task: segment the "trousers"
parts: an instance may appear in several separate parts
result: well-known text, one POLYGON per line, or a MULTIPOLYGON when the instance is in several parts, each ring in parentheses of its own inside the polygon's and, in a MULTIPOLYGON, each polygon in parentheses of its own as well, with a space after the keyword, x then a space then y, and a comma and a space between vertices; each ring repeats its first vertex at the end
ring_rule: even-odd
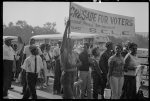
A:
POLYGON ((31 94, 32 98, 33 99, 37 99, 36 88, 35 89, 36 85, 38 74, 32 73, 27 73, 26 77, 27 75, 27 86, 25 92, 23 96, 23 99, 28 99, 30 96, 31 94))
POLYGON ((58 59, 57 58, 56 63, 54 70, 55 75, 54 78, 54 82, 53 91, 57 91, 59 94, 61 91, 61 82, 60 84, 61 73, 60 60, 58 59))
POLYGON ((120 99, 122 93, 122 89, 124 81, 124 77, 118 77, 112 76, 111 75, 110 79, 109 83, 110 81, 110 85, 112 92, 111 100, 112 99, 120 99))
POLYGON ((81 99, 84 99, 84 95, 85 95, 87 89, 87 95, 88 99, 91 99, 92 98, 91 91, 91 75, 89 71, 80 71, 79 74, 79 79, 80 77, 82 81, 83 81, 81 85, 81 99))
POLYGON ((3 60, 3 96, 7 96, 9 87, 10 87, 12 78, 12 72, 13 60, 3 60))

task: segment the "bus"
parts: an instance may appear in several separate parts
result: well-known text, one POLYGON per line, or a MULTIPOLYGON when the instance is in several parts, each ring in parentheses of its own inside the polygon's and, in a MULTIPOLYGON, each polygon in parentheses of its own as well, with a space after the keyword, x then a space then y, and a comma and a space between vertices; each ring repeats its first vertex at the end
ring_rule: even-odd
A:
MULTIPOLYGON (((109 41, 109 38, 106 36, 102 36, 98 34, 91 34, 81 33, 71 32, 70 37, 72 39, 76 42, 74 43, 82 43, 87 42, 91 44, 95 44, 100 45, 105 43, 109 41)), ((31 37, 31 39, 35 39, 37 45, 39 45, 43 43, 48 43, 55 44, 59 41, 57 40, 62 40, 63 38, 63 34, 48 34, 46 35, 36 35, 31 37)))
POLYGON ((6 38, 14 39, 11 41, 13 42, 17 42, 18 41, 18 37, 16 36, 3 36, 3 44, 6 38))

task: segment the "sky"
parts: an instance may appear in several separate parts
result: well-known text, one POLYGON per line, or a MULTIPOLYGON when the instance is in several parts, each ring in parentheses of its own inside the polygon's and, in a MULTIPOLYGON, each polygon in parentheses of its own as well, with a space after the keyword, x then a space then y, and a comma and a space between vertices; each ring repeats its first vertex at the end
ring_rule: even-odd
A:
MULTIPOLYGON (((3 24, 9 25, 7 24, 10 22, 16 23, 19 20, 24 20, 30 25, 34 26, 38 26, 42 27, 46 22, 56 22, 56 28, 58 32, 63 33, 65 28, 64 23, 64 19, 69 16, 69 2, 3 2, 3 24)), ((104 2, 100 3, 94 2, 75 2, 75 3, 84 7, 93 9, 109 13, 117 14, 131 17, 135 17, 135 32, 149 32, 149 11, 148 2, 104 2)))

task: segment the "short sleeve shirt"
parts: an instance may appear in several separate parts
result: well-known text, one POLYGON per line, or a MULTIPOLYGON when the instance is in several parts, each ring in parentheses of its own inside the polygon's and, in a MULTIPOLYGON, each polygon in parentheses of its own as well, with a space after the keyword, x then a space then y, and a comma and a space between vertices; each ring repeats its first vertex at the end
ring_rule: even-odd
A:
POLYGON ((11 46, 8 47, 8 46, 4 44, 3 47, 3 60, 14 60, 14 57, 15 53, 11 46))
MULTIPOLYGON (((26 58, 24 64, 23 63, 24 67, 25 70, 27 71, 25 72, 29 72, 34 73, 35 67, 35 56, 31 55, 30 56, 26 58)), ((37 69, 36 73, 39 73, 41 69, 45 68, 43 67, 43 63, 41 58, 38 54, 36 57, 37 61, 36 64, 37 62, 37 69)))
MULTIPOLYGON (((31 55, 30 48, 29 50, 30 45, 26 45, 28 46, 25 46, 23 53, 26 54, 26 58, 27 57, 31 55)), ((41 49, 38 47, 37 46, 38 50, 40 56, 42 53, 41 49)))

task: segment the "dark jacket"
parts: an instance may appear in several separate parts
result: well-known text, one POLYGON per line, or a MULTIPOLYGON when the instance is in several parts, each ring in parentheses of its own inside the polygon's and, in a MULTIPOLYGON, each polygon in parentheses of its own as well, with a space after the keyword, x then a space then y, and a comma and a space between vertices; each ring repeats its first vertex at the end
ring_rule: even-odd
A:
POLYGON ((99 63, 95 60, 97 59, 93 59, 92 70, 92 74, 94 75, 98 75, 100 78, 102 76, 102 72, 99 66, 99 63))
POLYGON ((111 51, 107 50, 103 52, 100 57, 99 66, 101 69, 104 75, 107 75, 108 71, 108 60, 114 53, 114 51, 111 51))

